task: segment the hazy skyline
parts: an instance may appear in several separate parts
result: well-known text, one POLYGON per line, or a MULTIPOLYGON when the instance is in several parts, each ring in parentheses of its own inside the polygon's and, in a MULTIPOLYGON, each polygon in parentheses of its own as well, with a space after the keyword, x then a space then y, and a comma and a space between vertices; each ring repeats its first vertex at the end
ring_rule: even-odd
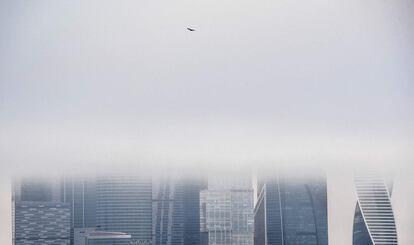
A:
MULTIPOLYGON (((149 165, 154 168, 234 169, 282 164, 333 167, 344 165, 388 169, 404 172, 413 179, 414 141, 414 4, 411 0, 383 1, 336 0, 288 1, 221 1, 217 0, 139 1, 76 1, 0 1, 0 178, 4 180, 17 173, 90 172, 118 169, 146 169, 149 165), (196 28, 195 32, 186 31, 187 27, 196 28)), ((7 244, 8 231, 9 222, 5 219, 0 226, 0 243, 7 244)), ((8 202, 10 191, 5 183, 1 187, 0 196, 8 202)))

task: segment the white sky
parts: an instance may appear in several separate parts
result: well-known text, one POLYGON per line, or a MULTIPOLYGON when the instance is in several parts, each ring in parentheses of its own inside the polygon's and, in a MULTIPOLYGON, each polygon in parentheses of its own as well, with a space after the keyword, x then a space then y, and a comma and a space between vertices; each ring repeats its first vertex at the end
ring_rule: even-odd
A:
MULTIPOLYGON (((202 168, 229 168, 274 163, 328 165, 343 164, 396 168, 412 171, 414 128, 414 5, 411 0, 381 1, 340 0, 276 1, 229 0, 125 1, 0 1, 0 170, 3 175, 25 172, 90 171, 101 169, 159 166, 202 168), (196 28, 195 32, 186 32, 186 27, 196 28)), ((2 199, 8 201, 8 189, 3 186, 2 199)))

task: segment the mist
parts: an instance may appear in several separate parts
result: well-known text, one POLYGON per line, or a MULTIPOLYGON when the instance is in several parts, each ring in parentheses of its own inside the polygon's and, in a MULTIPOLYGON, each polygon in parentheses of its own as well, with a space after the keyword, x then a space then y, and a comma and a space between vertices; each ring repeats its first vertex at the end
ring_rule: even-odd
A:
MULTIPOLYGON (((373 169, 386 172, 400 172, 413 179, 414 105, 414 3, 408 0, 388 1, 327 0, 297 1, 225 1, 211 0, 145 1, 105 1, 34 1, 0 1, 0 145, 0 178, 7 179, 16 174, 85 174, 118 170, 139 172, 143 170, 221 171, 246 170, 289 166, 322 168, 339 172, 343 169, 373 169), (186 27, 194 28, 196 32, 187 32, 186 27)), ((2 185, 2 197, 10 194, 8 185, 2 185)))
POLYGON ((284 1, 254 3, 250 1, 224 2, 202 0, 171 2, 152 1, 113 3, 102 1, 60 3, 51 1, 32 3, 2 2, 0 56, 1 161, 6 172, 35 171, 42 169, 53 171, 76 168, 85 171, 98 168, 162 166, 166 165, 207 167, 214 166, 289 163, 311 164, 362 163, 385 166, 397 164, 408 166, 413 157, 413 84, 413 5, 408 1, 387 2, 327 1, 320 0, 303 3, 284 1), (185 27, 194 27, 196 32, 187 32, 185 27))

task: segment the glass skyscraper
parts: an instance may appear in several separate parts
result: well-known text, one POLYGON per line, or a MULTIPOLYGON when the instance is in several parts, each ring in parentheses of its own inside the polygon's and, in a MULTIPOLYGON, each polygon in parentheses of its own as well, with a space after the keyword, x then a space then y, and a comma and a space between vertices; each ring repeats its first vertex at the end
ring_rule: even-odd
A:
POLYGON ((24 178, 18 178, 13 181, 13 199, 17 201, 29 201, 33 202, 37 201, 42 202, 61 202, 62 193, 60 187, 61 179, 57 177, 51 177, 47 178, 43 177, 26 177, 24 178))
POLYGON ((12 199, 13 215, 13 243, 16 245, 36 245, 40 244, 49 245, 70 245, 70 216, 71 218, 70 206, 66 203, 60 201, 61 194, 60 192, 59 179, 53 178, 46 179, 40 178, 28 178, 19 180, 13 182, 13 195, 12 199))
POLYGON ((205 243, 212 245, 223 245, 227 244, 234 245, 253 245, 253 197, 254 197, 251 178, 229 178, 213 177, 209 177, 208 189, 201 192, 201 210, 202 232, 206 234, 205 243))
POLYGON ((96 218, 97 228, 102 231, 123 232, 132 237, 130 241, 124 242, 114 242, 114 244, 137 244, 148 245, 152 244, 152 186, 151 177, 141 177, 125 175, 109 176, 97 177, 96 191, 97 195, 96 218))
POLYGON ((96 181, 94 178, 76 177, 64 177, 61 182, 62 194, 62 201, 70 205, 71 215, 71 244, 74 244, 74 230, 81 228, 96 228, 96 181))
POLYGON ((15 230, 14 245, 37 245, 41 244, 48 245, 70 245, 70 206, 64 203, 33 201, 35 202, 25 201, 20 201, 15 203, 15 219, 14 226, 15 230))
POLYGON ((198 180, 191 180, 175 177, 169 177, 153 181, 153 245, 195 245, 200 244, 200 190, 203 184, 198 180))
POLYGON ((255 209, 255 245, 328 245, 327 220, 327 201, 326 178, 302 178, 291 176, 281 176, 272 178, 259 179, 258 184, 258 198, 255 209))

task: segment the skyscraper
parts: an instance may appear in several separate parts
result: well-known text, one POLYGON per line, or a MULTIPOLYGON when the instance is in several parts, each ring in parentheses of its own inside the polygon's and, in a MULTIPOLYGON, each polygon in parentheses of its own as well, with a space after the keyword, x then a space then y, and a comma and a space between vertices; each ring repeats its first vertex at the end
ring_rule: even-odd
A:
POLYGON ((195 245, 200 244, 200 190, 202 187, 202 182, 199 180, 191 180, 170 176, 165 178, 157 179, 153 182, 153 245, 195 245))
POLYGON ((54 178, 45 179, 41 178, 26 178, 14 182, 13 187, 13 195, 12 199, 13 211, 13 243, 16 245, 35 245, 39 244, 52 245, 70 245, 70 220, 71 214, 69 205, 60 201, 61 195, 59 185, 59 180, 54 178))
POLYGON ((206 188, 206 184, 204 178, 183 178, 183 189, 184 217, 184 245, 196 245, 200 244, 200 191, 205 188, 206 188))
POLYGON ((97 177, 97 184, 96 188, 97 194, 96 220, 98 229, 103 231, 122 232, 132 236, 131 241, 125 242, 117 242, 114 244, 152 244, 152 185, 150 177, 141 177, 129 175, 114 175, 110 176, 97 177))
POLYGON ((271 178, 259 179, 258 186, 258 198, 255 209, 255 245, 279 245, 283 244, 292 245, 300 244, 307 245, 324 245, 328 244, 327 226, 327 203, 326 182, 325 178, 305 178, 281 175, 271 178))
POLYGON ((226 244, 237 245, 253 245, 253 192, 251 178, 246 177, 234 178, 215 177, 211 176, 209 178, 208 189, 201 192, 201 201, 202 215, 202 231, 208 234, 208 244, 213 245, 222 245, 226 244))
POLYGON ((22 178, 14 179, 13 186, 13 199, 16 201, 29 201, 33 202, 37 201, 42 202, 60 202, 62 194, 60 187, 61 179, 58 177, 51 177, 47 178, 43 177, 26 177, 22 178))
POLYGON ((15 203, 15 220, 14 224, 15 230, 14 245, 36 245, 40 244, 49 245, 70 245, 70 210, 68 204, 57 202, 43 202, 37 201, 33 202, 27 201, 20 201, 15 203))
POLYGON ((74 244, 74 229, 81 228, 96 228, 96 182, 95 178, 75 177, 66 177, 62 179, 61 185, 62 191, 62 201, 70 205, 71 215, 71 244, 74 244))
POLYGON ((354 220, 353 235, 353 245, 379 245, 381 244, 394 245, 398 244, 397 237, 397 233, 394 215, 390 199, 392 187, 387 185, 384 180, 384 179, 378 176, 370 175, 371 176, 364 175, 355 177, 355 184, 357 195, 357 201, 354 220))
POLYGON ((208 238, 207 219, 207 197, 206 192, 200 192, 200 245, 208 245, 209 243, 208 238))

